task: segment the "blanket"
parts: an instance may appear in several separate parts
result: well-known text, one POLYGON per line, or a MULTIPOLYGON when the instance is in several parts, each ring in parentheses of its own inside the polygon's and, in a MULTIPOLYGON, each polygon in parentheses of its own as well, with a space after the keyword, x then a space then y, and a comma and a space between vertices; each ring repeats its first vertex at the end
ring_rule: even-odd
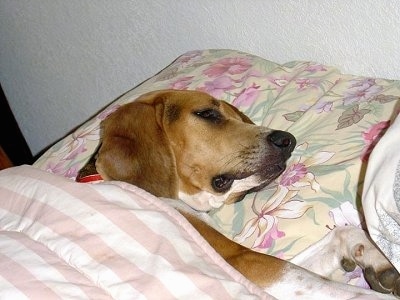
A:
POLYGON ((364 185, 363 200, 364 213, 370 234, 372 238, 396 268, 400 271, 400 118, 399 116, 373 150, 369 162, 364 185))
POLYGON ((122 182, 112 182, 93 184, 80 184, 63 177, 46 172, 30 166, 22 166, 0 171, 0 292, 0 299, 190 299, 271 299, 268 295, 246 279, 223 260, 179 213, 159 199, 136 187, 122 182))

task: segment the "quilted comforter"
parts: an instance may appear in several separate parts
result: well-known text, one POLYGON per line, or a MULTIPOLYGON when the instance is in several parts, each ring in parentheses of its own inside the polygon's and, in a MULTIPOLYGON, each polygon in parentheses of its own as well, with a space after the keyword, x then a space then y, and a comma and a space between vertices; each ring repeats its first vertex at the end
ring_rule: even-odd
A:
POLYGON ((54 175, 30 166, 22 166, 0 172, 0 265, 0 299, 190 299, 260 299, 269 297, 225 262, 191 226, 180 214, 159 199, 134 186, 120 182, 111 182, 92 185, 76 183, 63 177, 54 175))

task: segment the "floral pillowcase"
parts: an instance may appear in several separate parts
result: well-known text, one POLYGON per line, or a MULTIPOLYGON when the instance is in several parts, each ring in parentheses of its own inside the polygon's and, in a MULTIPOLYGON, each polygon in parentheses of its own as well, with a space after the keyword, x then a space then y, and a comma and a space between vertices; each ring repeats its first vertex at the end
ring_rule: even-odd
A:
POLYGON ((272 184, 262 191, 248 195, 244 200, 233 205, 227 205, 211 214, 223 233, 246 246, 258 251, 289 259, 305 248, 320 239, 335 226, 355 225, 362 226, 363 219, 360 204, 360 198, 365 170, 369 154, 376 143, 400 110, 400 81, 394 81, 341 74, 337 69, 311 62, 292 62, 280 65, 246 53, 229 50, 204 50, 185 53, 162 71, 116 100, 110 106, 52 147, 34 164, 38 167, 74 179, 79 169, 84 165, 99 143, 99 123, 109 114, 123 104, 130 102, 143 93, 166 88, 200 90, 232 103, 251 118, 256 124, 291 132, 297 139, 298 144, 288 163, 287 170, 272 184))

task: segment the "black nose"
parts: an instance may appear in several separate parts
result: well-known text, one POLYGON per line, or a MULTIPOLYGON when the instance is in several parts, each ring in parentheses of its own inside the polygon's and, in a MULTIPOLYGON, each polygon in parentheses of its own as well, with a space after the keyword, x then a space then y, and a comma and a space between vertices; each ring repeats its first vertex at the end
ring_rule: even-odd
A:
POLYGON ((290 153, 292 152, 296 144, 296 140, 294 136, 288 132, 276 130, 269 134, 267 138, 270 143, 285 152, 290 153))

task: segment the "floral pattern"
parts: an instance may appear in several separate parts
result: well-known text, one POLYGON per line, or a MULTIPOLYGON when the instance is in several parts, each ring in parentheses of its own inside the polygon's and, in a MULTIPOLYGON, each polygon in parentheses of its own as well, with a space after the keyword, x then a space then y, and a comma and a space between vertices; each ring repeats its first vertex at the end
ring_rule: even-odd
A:
POLYGON ((390 121, 382 121, 373 125, 368 129, 362 133, 362 135, 365 144, 362 151, 361 156, 362 161, 368 162, 369 154, 370 154, 376 144, 383 135, 390 124, 390 121))
POLYGON ((252 66, 249 59, 245 57, 232 57, 224 58, 219 60, 212 64, 202 72, 209 77, 218 77, 224 75, 232 75, 244 73, 246 71, 252 66))
MULTIPOLYGON (((314 191, 318 191, 320 187, 313 173, 308 170, 311 166, 324 163, 332 157, 335 153, 321 152, 314 156, 307 158, 300 156, 292 160, 291 164, 288 165, 285 172, 277 179, 278 185, 274 193, 262 207, 258 212, 255 207, 254 199, 252 209, 256 217, 249 220, 245 225, 241 233, 235 236, 235 240, 242 243, 253 234, 256 232, 257 236, 251 248, 268 248, 272 246, 273 241, 285 235, 284 232, 279 231, 277 226, 279 218, 294 219, 300 218, 311 206, 307 205, 305 201, 295 200, 300 190, 308 188, 314 191)), ((305 143, 298 146, 297 149, 303 152, 308 148, 308 144, 305 143)))
MULTIPOLYGON (((203 50, 185 53, 159 73, 120 97, 101 113, 87 122, 46 151, 34 164, 38 167, 73 179, 99 144, 99 124, 105 117, 119 106, 132 101, 145 92, 165 88, 201 90, 235 105, 252 119, 256 124, 291 132, 297 139, 298 145, 288 163, 286 171, 271 185, 262 191, 247 195, 244 200, 233 205, 227 205, 211 215, 224 234, 255 250, 288 259, 322 237, 334 226, 343 226, 347 223, 360 224, 361 220, 355 209, 363 179, 360 175, 374 146, 400 110, 400 85, 399 81, 345 75, 335 68, 310 62, 296 61, 280 65, 250 54, 229 50, 203 50)), ((356 273, 347 276, 360 278, 356 273)))

